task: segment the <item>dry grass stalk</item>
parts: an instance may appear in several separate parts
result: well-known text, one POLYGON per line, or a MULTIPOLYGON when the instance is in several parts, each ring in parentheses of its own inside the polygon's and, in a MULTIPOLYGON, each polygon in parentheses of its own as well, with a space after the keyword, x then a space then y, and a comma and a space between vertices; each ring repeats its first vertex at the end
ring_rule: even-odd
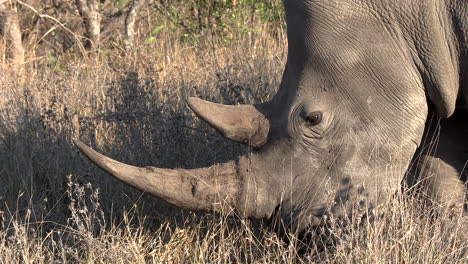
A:
POLYGON ((305 245, 290 235, 288 244, 260 223, 210 214, 203 217, 176 209, 117 182, 86 161, 71 144, 71 138, 77 136, 110 156, 130 164, 193 168, 229 159, 248 150, 244 147, 227 141, 193 116, 186 106, 187 98, 194 96, 226 103, 250 103, 268 100, 278 86, 286 57, 284 33, 278 32, 274 35, 263 32, 243 36, 228 46, 214 36, 196 47, 180 42, 175 34, 164 30, 159 36, 160 41, 150 44, 137 43, 130 56, 115 52, 91 65, 76 56, 66 57, 66 63, 60 67, 38 62, 29 69, 27 81, 19 82, 15 75, 7 73, 0 75, 0 212, 0 259, 7 263, 230 263, 466 263, 468 259, 466 239, 466 217, 452 218, 446 215, 432 216, 416 201, 407 200, 407 196, 398 193, 395 200, 379 208, 374 215, 382 215, 372 221, 350 218, 350 224, 346 225, 332 219, 329 232, 336 239, 327 241, 323 229, 312 230, 313 240, 305 245))

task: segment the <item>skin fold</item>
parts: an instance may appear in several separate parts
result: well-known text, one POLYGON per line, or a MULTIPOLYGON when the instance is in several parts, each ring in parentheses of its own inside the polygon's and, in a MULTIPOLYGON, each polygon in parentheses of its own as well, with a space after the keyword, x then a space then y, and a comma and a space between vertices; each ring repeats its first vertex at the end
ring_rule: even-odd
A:
POLYGON ((261 218, 277 217, 286 228, 293 232, 302 232, 307 226, 320 224, 327 214, 338 216, 353 212, 364 213, 390 199, 400 187, 410 165, 417 171, 412 177, 414 185, 420 178, 434 201, 446 207, 463 206, 466 189, 463 180, 463 165, 468 159, 467 132, 462 125, 468 121, 464 108, 468 94, 466 71, 468 19, 467 2, 459 0, 430 0, 426 1, 406 0, 317 0, 313 1, 285 0, 284 4, 287 18, 288 56, 281 84, 276 95, 268 103, 252 106, 224 106, 192 98, 189 105, 198 115, 226 137, 256 147, 256 151, 231 162, 193 170, 151 169, 151 174, 141 170, 118 171, 116 163, 100 156, 77 140, 77 145, 94 162, 110 174, 132 185, 185 208, 200 210, 220 210, 219 201, 244 217, 261 218), (440 143, 448 145, 440 151, 423 152, 430 116, 440 120, 451 120, 457 114, 457 122, 439 122, 446 136, 440 143), (179 181, 186 185, 185 191, 177 192, 157 187, 168 180, 177 185, 179 181), (157 190, 153 192, 140 182, 152 182, 157 190), (450 145, 459 146, 451 150, 450 145))

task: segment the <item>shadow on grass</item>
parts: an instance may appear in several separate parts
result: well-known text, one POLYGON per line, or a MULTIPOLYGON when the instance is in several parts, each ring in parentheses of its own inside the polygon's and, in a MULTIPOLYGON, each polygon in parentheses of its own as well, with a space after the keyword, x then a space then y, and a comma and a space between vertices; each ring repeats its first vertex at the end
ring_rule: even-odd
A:
POLYGON ((155 166, 163 168, 195 168, 229 160, 245 152, 246 148, 224 139, 213 130, 192 115, 185 103, 191 87, 181 87, 171 95, 165 88, 149 80, 141 80, 136 72, 129 72, 121 78, 111 82, 102 101, 96 102, 91 106, 84 106, 74 111, 59 102, 58 96, 53 98, 47 105, 40 106, 34 103, 34 98, 27 91, 22 95, 22 99, 15 105, 17 113, 13 119, 3 116, 0 141, 0 168, 2 185, 0 187, 0 210, 14 214, 25 215, 31 212, 30 221, 50 221, 52 229, 56 224, 67 225, 72 217, 69 205, 75 200, 75 205, 96 211, 101 210, 107 222, 124 222, 124 213, 130 211, 140 216, 133 219, 136 226, 145 217, 145 226, 151 230, 156 229, 168 221, 182 227, 195 219, 199 219, 199 215, 181 210, 121 183, 105 173, 85 158, 71 142, 72 137, 77 137, 100 152, 114 159, 136 166, 155 166), (86 186, 81 204, 73 191, 86 186), (98 209, 91 195, 99 189, 98 209))

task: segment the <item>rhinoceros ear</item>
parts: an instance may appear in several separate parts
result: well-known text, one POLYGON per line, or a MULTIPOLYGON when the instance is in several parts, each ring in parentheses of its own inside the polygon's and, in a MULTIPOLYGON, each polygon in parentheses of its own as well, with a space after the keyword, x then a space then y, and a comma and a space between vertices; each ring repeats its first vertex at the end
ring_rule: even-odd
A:
POLYGON ((188 103, 191 109, 201 118, 211 125, 225 137, 231 140, 247 144, 257 149, 266 143, 270 127, 270 123, 268 119, 252 105, 226 105, 214 103, 195 98, 190 98, 188 103))
POLYGON ((431 13, 432 14, 422 15, 420 21, 425 32, 430 32, 430 34, 422 34, 414 43, 418 55, 414 60, 422 77, 428 98, 434 107, 438 116, 442 118, 448 118, 455 112, 457 98, 459 94, 460 85, 460 65, 454 61, 458 61, 454 54, 453 47, 447 43, 452 41, 447 39, 446 32, 437 19, 433 19, 435 14, 431 13))

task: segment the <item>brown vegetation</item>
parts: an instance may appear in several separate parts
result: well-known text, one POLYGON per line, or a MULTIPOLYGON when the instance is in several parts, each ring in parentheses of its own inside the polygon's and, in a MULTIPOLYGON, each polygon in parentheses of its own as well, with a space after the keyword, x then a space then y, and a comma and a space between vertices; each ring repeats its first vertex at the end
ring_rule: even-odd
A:
MULTIPOLYGON (((126 163, 141 166, 152 165, 164 168, 195 168, 227 160, 250 150, 246 147, 228 141, 193 115, 187 106, 188 97, 193 96, 227 104, 256 103, 268 100, 278 87, 286 57, 286 43, 284 28, 265 26, 254 13, 248 22, 253 31, 229 29, 234 38, 210 30, 195 42, 180 37, 187 33, 182 29, 175 29, 163 18, 138 24, 134 46, 124 53, 124 39, 101 39, 101 48, 96 61, 90 62, 79 52, 50 53, 43 56, 29 50, 24 72, 9 71, 5 63, 0 78, 0 261, 6 263, 49 263, 53 262, 94 263, 314 263, 466 263, 468 259, 466 219, 446 215, 432 216, 415 201, 407 201, 405 195, 397 195, 395 200, 379 209, 384 216, 373 220, 353 219, 347 227, 337 223, 330 231, 334 239, 323 249, 319 236, 313 235, 317 240, 306 245, 292 237, 286 242, 257 222, 226 217, 222 214, 207 214, 202 217, 191 212, 182 211, 128 187, 108 176, 82 156, 72 143, 72 138, 77 137, 109 156, 126 163), (150 42, 145 34, 159 24, 164 26, 150 42)), ((74 37, 62 29, 57 34, 68 34, 66 38, 72 42, 74 37)), ((39 41, 25 41, 29 47, 39 45, 39 41)))
POLYGON ((0 31, 4 36, 4 47, 3 45, 4 54, 8 53, 9 54, 8 58, 12 63, 21 65, 24 61, 24 51, 23 44, 21 38, 21 32, 20 21, 16 7, 14 1, 10 1, 2 0, 0 3, 0 31))

